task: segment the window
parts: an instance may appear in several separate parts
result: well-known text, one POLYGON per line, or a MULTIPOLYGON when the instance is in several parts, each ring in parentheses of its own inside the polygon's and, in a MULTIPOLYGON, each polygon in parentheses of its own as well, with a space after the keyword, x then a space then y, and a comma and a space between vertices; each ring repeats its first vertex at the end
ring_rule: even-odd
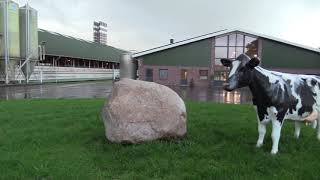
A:
POLYGON ((152 82, 153 80, 153 69, 148 69, 150 68, 146 69, 146 81, 148 81, 152 82))
MULTIPOLYGON (((235 59, 240 55, 244 53, 251 57, 252 57, 258 54, 258 41, 256 37, 247 36, 247 35, 239 33, 231 33, 233 34, 229 34, 219 37, 215 37, 214 50, 215 54, 214 55, 214 65, 217 66, 222 66, 221 59, 224 58, 228 58, 233 60, 235 59)), ((229 70, 227 68, 223 68, 226 70, 220 70, 221 68, 219 70, 219 71, 214 73, 214 78, 215 80, 224 81, 227 79, 227 75, 229 70)))
POLYGON ((257 38, 249 37, 251 36, 246 36, 245 39, 245 46, 247 46, 257 40, 255 39, 257 38))
POLYGON ((244 53, 244 48, 242 47, 236 47, 236 57, 239 56, 239 55, 244 53))
POLYGON ((215 50, 215 57, 218 58, 227 58, 228 54, 228 50, 227 47, 216 47, 215 50))
POLYGON ((233 34, 229 35, 229 42, 228 46, 236 46, 236 34, 233 34))
POLYGON ((228 57, 229 59, 233 59, 236 58, 236 48, 234 47, 229 47, 228 53, 228 57))
POLYGON ((227 46, 228 44, 228 36, 222 36, 224 37, 219 37, 215 39, 215 46, 227 46))
POLYGON ((207 80, 208 78, 208 70, 199 70, 200 80, 207 80))
POLYGON ((227 72, 223 71, 216 71, 214 74, 214 80, 219 81, 226 81, 227 79, 227 72))
POLYGON ((247 44, 245 48, 246 48, 245 52, 248 56, 252 58, 253 57, 257 55, 258 53, 258 42, 259 41, 256 40, 252 41, 253 42, 247 44))
POLYGON ((220 60, 217 59, 225 58, 234 59, 239 56, 239 55, 244 53, 251 57, 252 57, 258 54, 258 42, 257 38, 237 33, 233 33, 233 34, 226 35, 221 37, 217 37, 215 40, 215 65, 221 65, 220 60))
POLYGON ((168 69, 160 69, 159 72, 159 79, 165 80, 168 79, 168 69))
POLYGON ((243 43, 244 40, 244 35, 240 34, 237 34, 237 39, 236 46, 244 46, 244 43, 243 45, 244 42, 243 43))

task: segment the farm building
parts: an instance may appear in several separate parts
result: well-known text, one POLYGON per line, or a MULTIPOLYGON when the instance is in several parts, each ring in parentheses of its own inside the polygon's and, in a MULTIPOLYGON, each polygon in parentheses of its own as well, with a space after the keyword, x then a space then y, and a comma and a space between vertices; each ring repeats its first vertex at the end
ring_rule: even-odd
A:
POLYGON ((45 51, 45 58, 39 61, 32 76, 31 80, 38 79, 37 75, 41 72, 44 79, 48 81, 70 81, 88 80, 111 79, 119 75, 119 63, 120 55, 125 51, 113 47, 80 39, 54 32, 47 31, 40 28, 38 32, 39 40, 39 44, 44 43, 45 51))
POLYGON ((228 69, 221 65, 220 58, 227 58, 234 59, 240 54, 245 53, 251 57, 258 56, 261 60, 261 66, 268 69, 273 70, 291 73, 310 74, 320 75, 320 50, 304 46, 261 34, 244 30, 224 30, 192 38, 174 43, 170 40, 170 44, 137 53, 133 55, 138 62, 138 75, 140 80, 153 81, 161 84, 175 86, 179 85, 184 86, 194 85, 199 86, 208 86, 214 83, 219 84, 227 79, 228 69))
POLYGON ((56 32, 52 32, 41 29, 38 29, 38 12, 27 4, 21 7, 15 1, 0 1, 0 83, 15 83, 25 81, 48 82, 90 80, 107 79, 111 79, 119 75, 119 63, 120 55, 126 51, 109 46, 61 34, 56 32))

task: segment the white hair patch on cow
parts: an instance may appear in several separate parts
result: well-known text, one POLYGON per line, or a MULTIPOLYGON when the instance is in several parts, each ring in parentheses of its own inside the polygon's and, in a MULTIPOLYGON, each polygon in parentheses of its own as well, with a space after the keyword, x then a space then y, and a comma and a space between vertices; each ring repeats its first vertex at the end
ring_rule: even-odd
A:
POLYGON ((232 68, 229 75, 229 78, 236 73, 236 71, 241 63, 241 61, 237 60, 236 60, 232 62, 232 68))

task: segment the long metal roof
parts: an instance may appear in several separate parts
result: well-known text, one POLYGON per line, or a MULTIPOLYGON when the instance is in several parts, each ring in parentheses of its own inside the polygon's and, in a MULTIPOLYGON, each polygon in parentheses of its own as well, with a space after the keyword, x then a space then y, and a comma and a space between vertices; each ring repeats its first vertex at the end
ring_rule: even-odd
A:
POLYGON ((132 54, 135 58, 150 54, 168 49, 169 49, 187 44, 199 41, 217 36, 219 36, 230 33, 237 32, 243 33, 263 38, 287 44, 293 46, 301 48, 319 53, 320 53, 320 50, 315 48, 310 47, 295 43, 291 42, 278 38, 258 33, 238 28, 239 29, 226 29, 207 34, 195 37, 180 41, 177 42, 172 44, 168 44, 163 46, 158 47, 143 51, 132 54))
POLYGON ((43 29, 39 29, 38 31, 39 41, 39 45, 41 42, 45 42, 46 54, 56 56, 61 56, 74 58, 94 60, 101 61, 115 62, 119 62, 121 54, 125 52, 125 51, 114 47, 100 44, 85 40, 62 34, 55 32, 48 31, 43 29))

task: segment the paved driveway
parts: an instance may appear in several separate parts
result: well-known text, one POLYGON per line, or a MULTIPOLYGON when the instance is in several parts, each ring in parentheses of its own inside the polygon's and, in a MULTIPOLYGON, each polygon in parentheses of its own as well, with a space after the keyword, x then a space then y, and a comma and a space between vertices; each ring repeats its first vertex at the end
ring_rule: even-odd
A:
MULTIPOLYGON (((0 87, 0 99, 4 100, 15 99, 45 98, 96 98, 96 97, 100 98, 107 97, 110 93, 113 85, 111 81, 92 81, 88 82, 68 83, 48 84, 40 85, 18 86, 5 86, 0 87)), ((238 91, 232 92, 226 92, 220 87, 205 88, 201 87, 187 88, 189 87, 170 87, 174 90, 185 100, 200 101, 211 101, 225 103, 233 103, 237 104, 244 103, 251 103, 251 96, 250 92, 246 89, 242 89, 238 91)))

